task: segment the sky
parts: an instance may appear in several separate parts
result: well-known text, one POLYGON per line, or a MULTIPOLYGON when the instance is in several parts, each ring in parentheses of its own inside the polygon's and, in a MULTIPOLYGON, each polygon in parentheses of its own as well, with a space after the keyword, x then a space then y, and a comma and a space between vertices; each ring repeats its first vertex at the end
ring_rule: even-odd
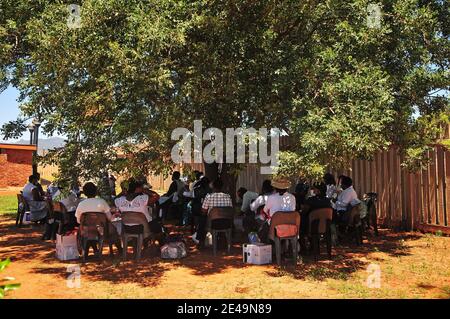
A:
MULTIPOLYGON (((17 119, 20 112, 19 109, 19 104, 17 100, 19 96, 19 92, 15 87, 10 86, 4 91, 0 95, 0 127, 9 121, 17 119)), ((30 137, 28 132, 21 137, 27 140, 30 137)), ((45 138, 49 136, 42 135, 42 132, 40 132, 40 136, 45 138)), ((18 140, 8 140, 7 142, 14 142, 18 140)), ((1 136, 0 137, 0 141, 4 141, 1 136)))
MULTIPOLYGON (((0 127, 7 122, 13 120, 17 119, 19 112, 18 104, 17 99, 19 95, 18 90, 13 87, 9 87, 0 94, 0 127)), ((7 142, 14 142, 14 140, 10 140, 7 142)), ((3 141, 2 137, 0 137, 0 141, 3 141)))

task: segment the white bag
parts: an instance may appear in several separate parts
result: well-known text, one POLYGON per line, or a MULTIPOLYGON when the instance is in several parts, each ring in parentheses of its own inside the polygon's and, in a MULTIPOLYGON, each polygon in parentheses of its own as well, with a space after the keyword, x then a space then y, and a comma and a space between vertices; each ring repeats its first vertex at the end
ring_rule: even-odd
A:
POLYGON ((58 259, 63 261, 70 260, 78 259, 79 255, 77 237, 76 233, 66 236, 58 234, 57 233, 56 248, 56 256, 58 259))
POLYGON ((28 211, 26 212, 25 212, 22 219, 22 223, 23 225, 27 225, 31 224, 31 213, 32 212, 28 211))
POLYGON ((79 258, 79 252, 77 247, 73 246, 58 246, 56 249, 56 256, 58 259, 62 261, 75 260, 79 258))
POLYGON ((212 235, 209 231, 206 235, 205 242, 205 247, 209 247, 213 245, 212 239, 212 235))
MULTIPOLYGON (((206 235, 205 240, 205 247, 212 246, 212 235, 209 231, 206 235)), ((199 240, 197 238, 197 232, 196 232, 192 235, 192 239, 195 244, 198 244, 199 242, 199 240)))
POLYGON ((161 247, 161 258, 166 259, 176 259, 183 258, 187 256, 186 245, 182 242, 173 242, 166 244, 161 247))
POLYGON ((192 235, 192 239, 195 244, 198 244, 199 242, 199 240, 197 240, 197 232, 196 232, 192 235))

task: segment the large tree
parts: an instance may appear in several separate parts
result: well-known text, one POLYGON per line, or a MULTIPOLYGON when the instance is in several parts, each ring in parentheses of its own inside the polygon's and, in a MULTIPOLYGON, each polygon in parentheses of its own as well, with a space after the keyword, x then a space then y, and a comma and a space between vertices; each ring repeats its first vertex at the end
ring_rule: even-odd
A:
MULTIPOLYGON (((348 157, 370 158, 375 152, 393 143, 400 145, 409 166, 414 167, 423 160, 427 145, 435 140, 443 122, 448 121, 449 107, 446 95, 449 83, 448 62, 449 53, 448 4, 444 1, 399 0, 378 2, 382 15, 379 25, 368 24, 368 1, 357 0, 297 1, 146 0, 82 0, 81 28, 71 30, 67 25, 68 12, 65 2, 46 1, 4 0, 0 5, 0 88, 12 84, 21 90, 23 118, 36 116, 43 120, 45 133, 58 132, 67 136, 67 146, 50 154, 48 159, 60 163, 61 179, 73 176, 93 177, 108 169, 120 170, 134 169, 133 173, 166 172, 170 168, 171 132, 176 127, 192 128, 194 119, 202 119, 204 127, 230 128, 243 127, 279 127, 289 134, 292 144, 291 150, 280 154, 282 164, 278 174, 314 177, 320 176, 328 164, 343 165, 348 157)), ((25 128, 20 120, 4 126, 4 136, 12 137, 25 128)), ((236 165, 222 165, 222 176, 231 182, 235 177, 236 165)), ((209 175, 217 175, 218 165, 207 165, 209 175)))

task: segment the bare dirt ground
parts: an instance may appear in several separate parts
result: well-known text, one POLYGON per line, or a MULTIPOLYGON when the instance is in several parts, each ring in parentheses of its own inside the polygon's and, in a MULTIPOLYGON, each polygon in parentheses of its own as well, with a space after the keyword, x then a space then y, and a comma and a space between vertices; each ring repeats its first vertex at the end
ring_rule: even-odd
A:
MULTIPOLYGON (((0 278, 13 277, 22 285, 18 290, 8 292, 6 298, 450 298, 450 238, 416 233, 395 233, 382 229, 378 238, 370 237, 361 248, 351 245, 333 249, 333 260, 326 260, 324 255, 317 263, 305 256, 295 267, 290 264, 280 267, 273 265, 256 266, 243 264, 241 244, 234 244, 231 255, 227 256, 224 251, 220 251, 217 257, 212 256, 212 250, 197 251, 189 238, 189 256, 179 261, 167 261, 159 258, 159 251, 155 248, 146 250, 140 262, 131 261, 121 262, 119 258, 105 257, 102 263, 93 258, 83 265, 76 262, 60 262, 55 257, 55 243, 41 240, 42 230, 24 227, 19 229, 14 226, 11 218, 0 216, 0 260, 10 256, 13 263, 0 274, 0 278), (369 274, 367 269, 370 264, 379 265, 381 272, 381 288, 368 288, 366 283, 369 274), (66 270, 69 265, 80 265, 81 288, 69 288, 67 279, 70 273, 66 270)), ((109 255, 106 248, 104 254, 109 255)))

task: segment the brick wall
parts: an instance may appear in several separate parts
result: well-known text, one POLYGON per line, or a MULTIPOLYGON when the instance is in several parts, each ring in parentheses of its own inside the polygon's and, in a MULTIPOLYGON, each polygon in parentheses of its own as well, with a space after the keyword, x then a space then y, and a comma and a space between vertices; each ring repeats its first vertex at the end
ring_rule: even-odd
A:
POLYGON ((32 151, 28 150, 6 149, 1 149, 0 160, 0 188, 9 187, 21 187, 25 185, 28 180, 28 176, 32 174, 32 151))

